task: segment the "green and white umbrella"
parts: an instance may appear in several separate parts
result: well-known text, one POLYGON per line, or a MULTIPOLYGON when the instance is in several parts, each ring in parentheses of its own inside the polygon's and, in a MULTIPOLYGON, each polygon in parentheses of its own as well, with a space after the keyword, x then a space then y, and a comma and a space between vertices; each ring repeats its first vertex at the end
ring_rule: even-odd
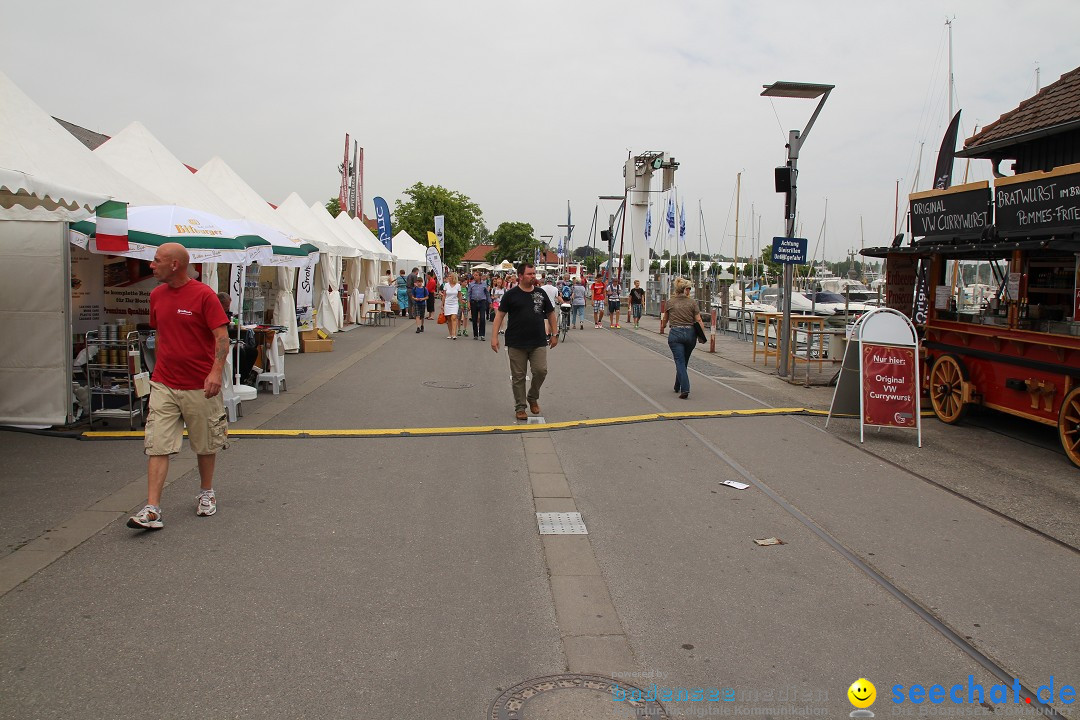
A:
MULTIPOLYGON (((71 224, 72 242, 97 253, 119 255, 147 260, 152 260, 158 247, 166 242, 176 242, 187 248, 192 263, 212 263, 245 264, 268 261, 273 255, 272 243, 245 221, 227 220, 209 213, 173 205, 130 207, 127 212, 128 240, 129 248, 125 250, 98 250, 95 239, 97 216, 71 224)), ((307 253, 299 252, 306 257, 307 253)))

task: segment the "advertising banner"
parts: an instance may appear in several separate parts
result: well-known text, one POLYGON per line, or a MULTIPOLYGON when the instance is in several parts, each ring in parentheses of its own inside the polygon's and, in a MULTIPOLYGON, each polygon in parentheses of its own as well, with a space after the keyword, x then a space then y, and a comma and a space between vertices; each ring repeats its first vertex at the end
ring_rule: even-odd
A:
POLYGON ((443 283, 443 276, 444 268, 437 248, 432 246, 427 249, 426 254, 426 258, 429 268, 435 272, 437 281, 440 285, 443 283))
POLYGON ((235 316, 239 314, 241 298, 241 293, 244 286, 245 265, 238 264, 230 265, 229 294, 230 292, 230 312, 235 316))
POLYGON ((439 215, 434 217, 434 222, 435 234, 438 239, 438 245, 440 253, 445 246, 444 221, 444 216, 439 215))
POLYGON ((861 347, 862 357, 862 392, 863 424, 873 426, 915 428, 918 409, 915 376, 917 369, 915 348, 880 344, 863 343, 861 347))
POLYGON ((312 308, 313 294, 314 265, 310 264, 299 269, 296 293, 297 322, 299 330, 310 330, 314 328, 312 308))
POLYGON ((386 249, 392 252, 392 236, 391 215, 386 201, 380 196, 374 197, 374 204, 377 224, 378 236, 380 241, 386 249))

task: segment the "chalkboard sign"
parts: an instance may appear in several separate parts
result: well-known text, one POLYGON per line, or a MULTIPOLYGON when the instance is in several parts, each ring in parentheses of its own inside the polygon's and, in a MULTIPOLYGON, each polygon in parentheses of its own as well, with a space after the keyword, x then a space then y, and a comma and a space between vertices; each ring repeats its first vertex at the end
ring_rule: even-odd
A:
POLYGON ((1064 230, 1075 231, 1080 229, 1080 166, 1068 166, 1074 172, 1062 173, 1058 170, 1047 173, 1037 172, 997 180, 995 188, 995 220, 998 231, 1003 235, 1038 234, 1064 230))
POLYGON ((980 187, 961 191, 955 189, 917 193, 909 196, 912 234, 917 237, 978 237, 991 223, 992 198, 988 184, 979 182, 980 187))

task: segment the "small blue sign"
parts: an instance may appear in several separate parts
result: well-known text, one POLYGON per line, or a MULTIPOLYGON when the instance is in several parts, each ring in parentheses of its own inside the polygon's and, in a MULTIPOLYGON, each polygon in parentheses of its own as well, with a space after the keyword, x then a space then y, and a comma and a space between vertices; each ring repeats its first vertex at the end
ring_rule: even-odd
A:
POLYGON ((807 263, 808 239, 801 238, 774 237, 772 247, 772 261, 781 264, 803 265, 807 263))

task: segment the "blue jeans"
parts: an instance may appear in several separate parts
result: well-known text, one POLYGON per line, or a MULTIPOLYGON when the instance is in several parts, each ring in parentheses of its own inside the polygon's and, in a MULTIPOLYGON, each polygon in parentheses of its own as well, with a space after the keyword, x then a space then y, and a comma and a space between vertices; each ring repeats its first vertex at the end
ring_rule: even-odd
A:
POLYGON ((687 367, 693 350, 697 343, 695 332, 692 327, 670 327, 668 333, 668 342, 676 367, 676 385, 680 392, 689 393, 690 385, 687 367))
POLYGON ((585 309, 585 305, 572 305, 571 326, 583 324, 584 320, 585 309))

